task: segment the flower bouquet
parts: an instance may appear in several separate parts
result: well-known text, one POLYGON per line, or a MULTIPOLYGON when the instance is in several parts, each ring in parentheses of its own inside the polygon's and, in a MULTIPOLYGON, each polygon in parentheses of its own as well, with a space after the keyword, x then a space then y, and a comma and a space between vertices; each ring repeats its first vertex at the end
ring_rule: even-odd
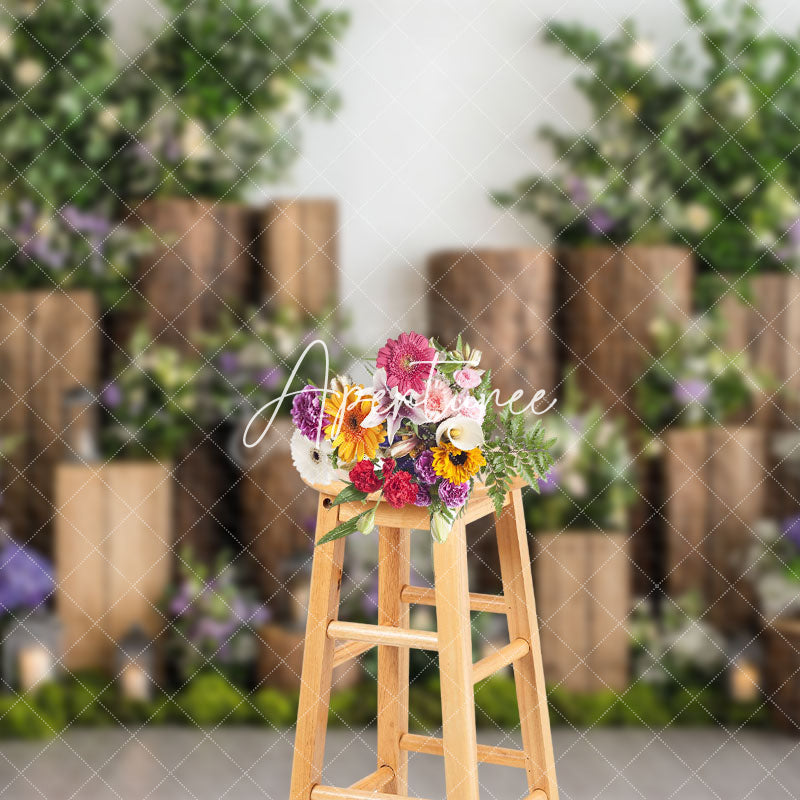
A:
POLYGON ((335 528, 320 540, 321 544, 357 531, 368 535, 374 528, 377 503, 383 500, 398 509, 410 505, 430 508, 430 531, 435 541, 445 541, 456 519, 463 513, 477 484, 482 481, 499 514, 513 478, 519 475, 538 492, 537 476, 546 474, 552 464, 551 449, 555 441, 548 441, 540 421, 526 431, 522 416, 507 406, 498 412, 488 404, 498 393, 492 391, 490 373, 479 368, 481 353, 458 340, 455 350, 449 351, 413 331, 389 340, 377 353, 371 389, 343 377, 334 378, 325 390, 310 384, 294 397, 291 414, 296 428, 292 438, 292 460, 304 480, 319 487, 343 479, 346 484, 332 503, 363 502, 366 510, 335 528))

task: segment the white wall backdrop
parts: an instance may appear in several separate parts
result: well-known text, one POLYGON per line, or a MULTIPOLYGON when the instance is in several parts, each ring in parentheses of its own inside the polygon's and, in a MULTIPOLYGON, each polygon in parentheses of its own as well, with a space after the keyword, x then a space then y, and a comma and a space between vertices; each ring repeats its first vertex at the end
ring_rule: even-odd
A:
MULTIPOLYGON (((305 125, 302 151, 288 181, 279 187, 265 187, 264 195, 297 194, 337 196, 341 204, 342 295, 346 305, 356 313, 356 335, 368 347, 398 329, 425 328, 426 254, 441 248, 548 243, 547 232, 492 205, 487 193, 524 175, 549 169, 552 155, 535 140, 534 131, 545 122, 565 127, 586 125, 586 112, 571 86, 576 64, 540 42, 539 33, 547 18, 581 20, 609 33, 627 16, 635 18, 642 36, 653 40, 660 59, 679 38, 694 46, 677 0, 568 0, 564 3, 520 0, 328 0, 328 5, 350 9, 352 20, 332 76, 344 101, 333 122, 305 125)), ((112 10, 119 45, 130 54, 146 40, 146 28, 159 20, 155 0, 117 0, 112 10)), ((769 0, 763 4, 765 26, 793 32, 800 24, 800 4, 795 0, 769 0)))

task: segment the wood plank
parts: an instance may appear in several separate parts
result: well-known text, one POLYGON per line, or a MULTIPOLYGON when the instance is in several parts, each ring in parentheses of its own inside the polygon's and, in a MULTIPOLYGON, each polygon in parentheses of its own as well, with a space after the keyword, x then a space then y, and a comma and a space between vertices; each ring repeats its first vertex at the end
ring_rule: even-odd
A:
POLYGON ((352 660, 369 651, 377 645, 366 642, 359 642, 353 641, 335 647, 333 664, 335 668, 340 666, 352 660))
POLYGON ((149 637, 154 640, 169 622, 159 607, 169 582, 172 563, 171 558, 170 525, 172 518, 172 488, 169 468, 162 464, 146 462, 120 462, 107 465, 102 473, 105 484, 106 512, 108 602, 109 607, 105 630, 115 642, 119 642, 133 626, 140 626, 149 637))
POLYGON ((105 633, 108 598, 106 544, 106 489, 100 470, 77 464, 63 464, 57 467, 55 485, 55 503, 59 511, 55 523, 56 609, 63 628, 64 666, 71 671, 110 665, 113 643, 105 633))
POLYGON ((413 798, 387 793, 368 791, 349 789, 342 789, 334 787, 319 785, 315 785, 310 795, 311 800, 421 800, 421 798, 413 798))
MULTIPOLYGON (((408 732, 409 698, 409 649, 380 645, 378 649, 378 670, 377 703, 378 716, 377 749, 378 766, 388 765, 394 774, 386 790, 401 795, 408 792, 408 756, 399 746, 401 737, 408 732)), ((409 606, 401 601, 401 589, 410 580, 410 530, 401 528, 379 528, 379 552, 378 625, 409 630, 409 606)))
POLYGON ((446 542, 433 544, 433 551, 442 707, 445 774, 448 797, 464 800, 479 800, 476 726, 472 676, 472 651, 468 575, 466 531, 463 521, 457 520, 446 542))
POLYGON ((335 303, 338 293, 338 207, 335 200, 320 198, 293 198, 273 200, 265 212, 260 247, 264 271, 261 294, 263 300, 296 306, 304 313, 318 316, 335 303))
MULTIPOLYGON (((341 538, 316 547, 313 561, 297 723, 289 800, 308 800, 312 790, 321 780, 333 668, 335 642, 327 636, 328 626, 337 618, 343 565, 345 539, 341 538)), ((320 494, 316 528, 317 541, 338 524, 337 508, 325 507, 332 498, 320 494)))
POLYGON ((504 595, 508 604, 508 626, 510 639, 522 638, 531 644, 528 655, 514 662, 514 671, 520 715, 520 724, 525 752, 528 757, 526 773, 530 792, 541 788, 551 800, 557 800, 558 793, 545 684, 541 645, 537 623, 536 610, 521 492, 518 488, 513 492, 512 503, 496 520, 497 535, 504 595))

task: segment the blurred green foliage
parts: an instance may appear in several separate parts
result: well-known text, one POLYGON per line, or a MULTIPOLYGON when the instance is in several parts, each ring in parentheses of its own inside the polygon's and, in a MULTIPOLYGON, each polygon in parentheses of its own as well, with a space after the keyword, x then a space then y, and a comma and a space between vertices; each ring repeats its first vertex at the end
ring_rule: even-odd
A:
MULTIPOLYGON (((535 215, 552 228, 555 240, 572 244, 678 242, 694 248, 704 272, 737 278, 750 272, 800 267, 800 154, 796 145, 800 122, 800 37, 769 30, 758 3, 731 0, 712 6, 704 0, 683 0, 686 19, 700 35, 700 50, 679 44, 663 54, 628 21, 615 36, 603 37, 588 25, 553 22, 546 27, 545 40, 582 65, 574 84, 589 104, 592 122, 588 129, 575 133, 547 127, 540 134, 552 147, 557 163, 545 174, 533 176, 494 196, 500 204, 535 215)), ((709 305, 725 284, 702 281, 701 298, 709 305)))

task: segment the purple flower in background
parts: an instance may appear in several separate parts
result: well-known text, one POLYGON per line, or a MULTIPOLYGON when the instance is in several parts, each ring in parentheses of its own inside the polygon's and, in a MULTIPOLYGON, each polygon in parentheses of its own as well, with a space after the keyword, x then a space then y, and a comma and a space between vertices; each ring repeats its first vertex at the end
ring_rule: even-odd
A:
POLYGON ((800 516, 793 516, 785 519, 782 524, 782 536, 786 539, 800 552, 800 516))
POLYGON ((372 616, 379 606, 379 583, 376 573, 371 582, 369 590, 363 593, 361 601, 362 610, 367 617, 372 616))
POLYGON ((700 379, 695 378, 682 381, 678 381, 674 384, 673 391, 673 397, 679 402, 685 405, 692 403, 697 403, 702 404, 707 400, 710 394, 710 385, 706 382, 700 379))
POLYGON ((565 180, 565 187, 568 194, 575 205, 581 207, 586 206, 589 201, 589 193, 585 181, 576 176, 572 175, 565 180))
POLYGON ((425 486, 418 484, 417 487, 417 496, 414 501, 414 505, 420 507, 429 507, 432 501, 430 496, 429 489, 425 486))
POLYGON ((176 616, 180 616, 186 613, 189 609, 194 598, 190 589, 187 583, 183 582, 179 590, 172 598, 169 605, 169 610, 172 615, 176 616))
POLYGON ((4 542, 0 551, 0 613, 6 613, 22 608, 32 609, 42 604, 51 593, 54 587, 54 583, 52 565, 43 557, 9 539, 4 542))
POLYGON ((787 233, 792 244, 796 247, 800 247, 800 217, 792 222, 790 226, 787 229, 787 233))
POLYGON ((68 205, 63 207, 60 213, 62 218, 74 231, 92 235, 96 237, 105 238, 111 232, 111 224, 107 217, 97 213, 89 212, 84 212, 72 205, 68 205))
POLYGON ((323 417, 322 422, 323 429, 330 421, 328 415, 323 414, 321 404, 321 391, 313 386, 307 385, 299 394, 295 395, 292 404, 291 414, 294 424, 306 438, 312 441, 316 440, 318 433, 320 421, 320 417, 323 417))
POLYGON ((23 244, 21 248, 21 252, 33 260, 37 261, 55 270, 61 270, 65 266, 66 260, 66 253, 56 250, 48 238, 40 234, 38 234, 23 244))
POLYGON ((109 408, 116 408, 122 403, 122 391, 116 383, 110 382, 104 389, 101 394, 101 400, 104 405, 109 408))
POLYGON ((587 215, 587 222, 590 229, 593 233, 602 234, 608 234, 613 228, 615 223, 611 216, 604 210, 599 208, 595 208, 587 215))
POLYGON ((414 465, 414 469, 419 479, 424 483, 430 485, 434 484, 438 478, 433 469, 433 452, 430 450, 424 450, 417 458, 414 465))
POLYGON ((229 351, 223 351, 218 358, 218 364, 223 373, 230 374, 236 371, 239 365, 239 357, 235 352, 229 351))
POLYGON ((280 367, 276 367, 270 370, 264 370, 259 376, 257 381, 259 385, 268 390, 274 389, 281 385, 285 378, 285 371, 280 367))
POLYGON ((555 493, 558 489, 558 474, 556 468, 553 466, 544 478, 539 478, 538 481, 540 492, 544 495, 550 495, 555 493))
POLYGON ((442 480, 438 488, 439 497, 448 508, 458 508, 464 505, 468 497, 471 485, 467 482, 461 483, 452 483, 446 480, 442 480))

